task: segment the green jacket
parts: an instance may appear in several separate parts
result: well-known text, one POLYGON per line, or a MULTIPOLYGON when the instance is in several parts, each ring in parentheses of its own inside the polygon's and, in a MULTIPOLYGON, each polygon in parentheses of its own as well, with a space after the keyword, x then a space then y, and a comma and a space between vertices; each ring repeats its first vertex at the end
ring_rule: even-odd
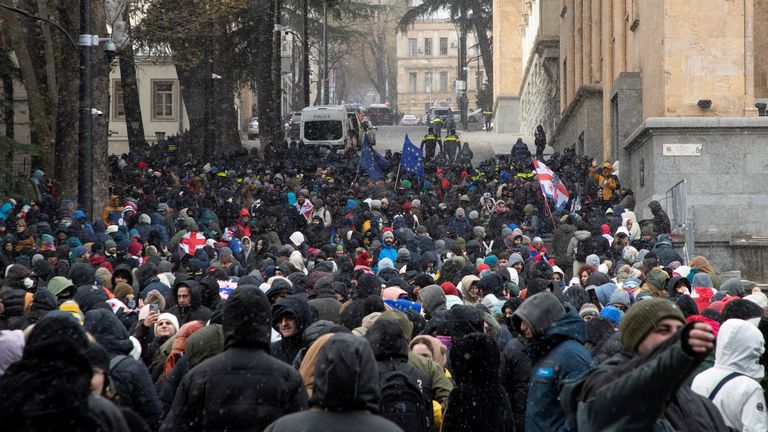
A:
POLYGON ((579 432, 602 431, 727 431, 728 429, 716 408, 708 399, 698 395, 683 384, 685 380, 705 358, 706 354, 689 353, 684 346, 683 339, 693 324, 689 324, 651 351, 642 355, 626 351, 616 355, 578 379, 566 381, 560 392, 561 405, 567 417, 577 424, 579 432))

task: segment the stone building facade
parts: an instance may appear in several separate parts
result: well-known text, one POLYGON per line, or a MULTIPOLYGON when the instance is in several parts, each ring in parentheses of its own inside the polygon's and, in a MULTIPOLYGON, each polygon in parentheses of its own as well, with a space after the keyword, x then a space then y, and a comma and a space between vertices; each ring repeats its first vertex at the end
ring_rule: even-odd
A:
POLYGON ((501 48, 517 52, 506 60, 519 63, 508 71, 519 76, 506 77, 495 93, 496 102, 518 98, 519 131, 524 134, 533 122, 552 93, 547 82, 536 74, 538 59, 526 49, 532 18, 538 13, 538 26, 557 26, 559 106, 553 133, 547 135, 556 151, 576 144, 578 152, 602 161, 619 161, 621 185, 633 189, 637 202, 635 210, 640 219, 651 217, 647 202, 658 199, 667 209, 679 209, 675 229, 692 234, 694 250, 711 256, 722 270, 741 268, 746 276, 763 282, 768 281, 768 274, 752 256, 768 256, 768 227, 762 217, 768 210, 768 190, 754 179, 768 168, 768 118, 757 115, 768 103, 768 21, 768 2, 760 0, 511 0, 495 0, 494 15, 502 9, 504 17, 494 18, 494 53, 501 48), (546 5, 557 4, 557 12, 540 13, 546 5), (514 90, 515 79, 521 84, 514 90))
MULTIPOLYGON (((406 114, 411 114, 421 117, 432 106, 447 106, 457 111, 456 82, 458 75, 458 29, 449 18, 436 17, 419 20, 405 32, 399 32, 397 36, 397 90, 398 110, 406 114)), ((474 33, 468 33, 467 40, 467 94, 470 111, 476 104, 476 90, 486 80, 479 53, 474 33)))
POLYGON ((556 18, 559 11, 557 3, 538 0, 526 3, 526 12, 520 25, 522 41, 523 58, 525 62, 520 93, 520 133, 532 137, 537 126, 542 125, 548 139, 554 135, 560 120, 560 98, 559 75, 559 30, 556 18))

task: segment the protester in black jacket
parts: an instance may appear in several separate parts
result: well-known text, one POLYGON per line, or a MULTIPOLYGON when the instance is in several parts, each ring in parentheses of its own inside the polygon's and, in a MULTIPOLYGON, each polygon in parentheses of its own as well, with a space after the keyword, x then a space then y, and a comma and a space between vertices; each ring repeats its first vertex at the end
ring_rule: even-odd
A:
POLYGON ((225 351, 194 367, 183 379, 170 410, 160 431, 223 430, 232 431, 245 431, 262 430, 270 423, 286 414, 307 409, 307 395, 298 372, 291 367, 271 357, 266 351, 269 347, 271 317, 270 306, 266 296, 254 285, 244 285, 238 287, 226 301, 223 313, 223 328, 225 339, 225 351))
POLYGON ((299 430, 306 432, 342 431, 349 432, 397 432, 402 430, 390 421, 371 413, 377 412, 380 393, 374 356, 368 343, 361 338, 351 334, 339 333, 333 335, 320 350, 314 369, 314 393, 310 403, 315 409, 282 417, 267 428, 266 432, 291 432, 299 430))
POLYGON ((89 415, 88 402, 92 372, 86 353, 88 341, 80 325, 70 314, 62 312, 52 312, 38 322, 30 333, 25 346, 23 358, 10 366, 0 378, 0 413, 0 431, 97 430, 99 424, 89 415))
POLYGON ((312 313, 308 301, 304 298, 297 295, 292 295, 279 300, 272 308, 272 324, 273 328, 281 333, 282 339, 272 344, 270 353, 274 357, 288 364, 292 364, 296 356, 303 347, 303 335, 304 331, 312 322, 312 313))
POLYGON ((457 385, 450 394, 442 428, 443 432, 496 431, 504 432, 515 430, 510 403, 507 394, 498 382, 500 362, 500 355, 495 339, 484 333, 470 333, 454 342, 450 352, 450 360, 457 385))
POLYGON ((109 309, 99 309, 86 311, 83 329, 93 335, 96 340, 109 354, 110 362, 115 364, 110 368, 110 374, 118 394, 121 405, 132 409, 137 412, 150 427, 155 429, 161 420, 162 412, 162 407, 147 369, 145 365, 128 354, 134 349, 127 331, 123 325, 109 309))
POLYGON ((206 322, 213 312, 202 304, 202 294, 199 284, 192 279, 187 279, 175 283, 172 290, 173 296, 178 303, 166 311, 172 314, 178 318, 180 326, 195 320, 206 322), (185 288, 181 297, 179 295, 179 288, 185 288))

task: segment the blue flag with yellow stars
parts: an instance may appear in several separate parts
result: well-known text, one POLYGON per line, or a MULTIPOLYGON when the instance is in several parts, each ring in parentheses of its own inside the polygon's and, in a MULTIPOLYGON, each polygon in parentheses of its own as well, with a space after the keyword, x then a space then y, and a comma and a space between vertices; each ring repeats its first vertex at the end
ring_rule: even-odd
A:
POLYGON ((404 141, 404 145, 400 162, 401 167, 405 172, 409 172, 416 175, 418 177, 422 177, 424 173, 423 153, 421 149, 420 149, 412 143, 406 134, 404 141))
POLYGON ((359 164, 365 171, 369 178, 375 181, 382 178, 382 170, 387 169, 390 163, 384 158, 384 156, 372 149, 367 136, 365 134, 363 141, 362 147, 360 155, 359 164))

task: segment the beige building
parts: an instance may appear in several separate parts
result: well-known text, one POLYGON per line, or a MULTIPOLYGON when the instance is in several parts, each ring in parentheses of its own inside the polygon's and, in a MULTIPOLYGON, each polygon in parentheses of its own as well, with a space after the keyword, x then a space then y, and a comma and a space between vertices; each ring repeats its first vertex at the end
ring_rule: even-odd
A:
POLYGON ((504 123, 511 125, 506 131, 528 136, 538 123, 548 132, 549 143, 558 151, 574 146, 577 152, 601 161, 618 161, 621 186, 633 189, 639 220, 651 217, 647 204, 657 199, 670 215, 673 229, 685 239, 687 248, 682 253, 707 255, 719 270, 741 269, 743 277, 768 282, 768 270, 752 258, 768 254, 768 245, 763 240, 768 231, 762 216, 768 209, 768 193, 761 179, 768 165, 768 118, 764 117, 768 91, 768 0, 494 0, 494 94, 498 131, 503 132, 504 123))
MULTIPOLYGON (((451 19, 419 19, 408 31, 397 34, 397 62, 398 110, 406 114, 413 114, 420 118, 430 106, 450 106, 453 110, 457 110, 456 80, 458 79, 458 31, 451 19)), ((471 111, 476 105, 476 90, 486 80, 474 33, 469 33, 467 39, 467 89, 468 105, 471 111)))

